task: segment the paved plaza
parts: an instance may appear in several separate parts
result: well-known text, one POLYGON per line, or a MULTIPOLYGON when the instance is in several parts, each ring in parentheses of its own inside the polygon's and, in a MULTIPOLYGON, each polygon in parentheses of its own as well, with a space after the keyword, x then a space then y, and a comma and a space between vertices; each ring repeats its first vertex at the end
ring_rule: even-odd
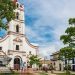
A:
MULTIPOLYGON (((34 71, 31 69, 29 69, 26 71, 21 72, 21 74, 26 73, 30 73, 30 75, 42 75, 39 73, 45 73, 44 71, 34 71)), ((48 71, 48 73, 47 71, 46 74, 51 75, 57 75, 58 73, 62 74, 60 73, 65 73, 65 71, 53 71, 53 73, 50 72, 52 71, 48 71)), ((75 74, 75 72, 72 72, 71 70, 71 74, 75 74)))
MULTIPOLYGON (((16 74, 16 75, 57 75, 57 74, 63 74, 66 73, 66 71, 53 71, 53 73, 51 73, 51 71, 46 72, 41 70, 33 70, 32 68, 29 68, 26 70, 23 69, 23 70, 13 70, 15 72, 13 73, 12 74, 10 73, 10 75, 15 75, 16 74)), ((1 68, 2 70, 0 70, 0 72, 2 73, 3 71, 4 70, 4 73, 7 73, 8 72, 8 70, 6 70, 6 68, 4 69, 4 68, 1 68), (6 70, 6 71, 5 70, 6 70), (7 71, 7 72, 6 71, 7 71)), ((75 75, 75 72, 70 71, 72 75, 72 74, 75 75)))
MULTIPOLYGON (((29 69, 27 70, 19 72, 22 74, 25 73, 30 73, 27 75, 31 74, 29 75, 40 75, 40 73, 44 73, 44 71, 34 71, 31 69, 29 69)), ((55 75, 57 74, 52 74, 51 71, 47 71, 49 72, 46 72, 46 74, 51 75, 55 75)))

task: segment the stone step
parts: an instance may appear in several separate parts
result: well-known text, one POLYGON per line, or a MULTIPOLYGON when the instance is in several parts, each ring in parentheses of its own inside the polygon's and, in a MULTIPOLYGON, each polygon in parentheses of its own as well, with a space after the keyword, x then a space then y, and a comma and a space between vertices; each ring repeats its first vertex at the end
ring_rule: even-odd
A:
POLYGON ((11 73, 11 70, 7 67, 0 67, 0 73, 11 73))

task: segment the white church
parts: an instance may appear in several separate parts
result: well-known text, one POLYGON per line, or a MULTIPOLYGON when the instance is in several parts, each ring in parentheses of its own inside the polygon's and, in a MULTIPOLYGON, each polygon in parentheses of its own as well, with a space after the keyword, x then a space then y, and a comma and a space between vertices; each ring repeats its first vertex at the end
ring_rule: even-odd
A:
MULTIPOLYGON (((15 19, 10 21, 8 25, 8 27, 7 34, 2 38, 0 38, 0 56, 6 55, 11 58, 11 60, 8 65, 10 67, 12 68, 10 69, 23 69, 21 68, 25 65, 27 67, 29 60, 29 56, 32 55, 37 55, 38 50, 38 46, 34 44, 33 46, 28 40, 25 35, 25 25, 24 20, 25 22, 24 11, 24 5, 23 5, 18 2, 16 2, 17 7, 16 8, 14 11, 16 16, 16 18, 15 19)), ((1 64, 1 59, 0 62, 1 64)))

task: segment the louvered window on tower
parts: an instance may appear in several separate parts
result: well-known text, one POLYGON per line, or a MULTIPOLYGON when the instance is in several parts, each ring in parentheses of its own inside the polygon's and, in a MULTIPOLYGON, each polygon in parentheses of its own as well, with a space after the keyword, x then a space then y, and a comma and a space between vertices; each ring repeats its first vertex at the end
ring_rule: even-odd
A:
POLYGON ((20 26, 16 25, 16 32, 19 32, 19 27, 20 26))
POLYGON ((19 50, 19 45, 16 45, 16 50, 19 50))
POLYGON ((16 15, 16 19, 19 19, 19 13, 17 11, 16 15))
POLYGON ((0 47, 0 50, 2 50, 2 47, 0 47))
POLYGON ((17 2, 17 7, 18 9, 19 5, 17 2))

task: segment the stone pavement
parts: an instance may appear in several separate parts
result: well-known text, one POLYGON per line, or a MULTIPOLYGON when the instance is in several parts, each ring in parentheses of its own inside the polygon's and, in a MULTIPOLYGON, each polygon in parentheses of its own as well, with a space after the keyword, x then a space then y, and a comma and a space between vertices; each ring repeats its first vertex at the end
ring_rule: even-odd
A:
POLYGON ((48 75, 55 75, 57 74, 52 74, 51 71, 48 71, 48 75))
MULTIPOLYGON (((66 71, 54 71, 55 75, 57 73, 66 73, 66 71)), ((71 74, 75 74, 75 71, 70 71, 71 74)))
POLYGON ((7 67, 0 67, 0 73, 11 73, 10 69, 7 67))
POLYGON ((67 71, 52 71, 55 73, 65 73, 67 71))
MULTIPOLYGON (((41 75, 38 73, 42 73, 44 71, 34 71, 30 68, 28 69, 23 71, 19 71, 21 72, 19 73, 23 75, 23 73, 26 75, 28 72, 29 74, 27 75, 41 75)), ((51 71, 48 71, 47 74, 50 75, 55 75, 57 74, 52 74, 51 71)), ((53 73, 60 73, 57 71, 53 71, 53 73)))
MULTIPOLYGON (((30 68, 29 69, 21 71, 16 71, 18 72, 22 75, 40 75, 39 73, 45 72, 43 71, 35 71, 30 68), (28 74, 28 73, 29 73, 30 74, 28 74)), ((47 73, 48 75, 56 75, 58 73, 65 73, 67 71, 53 71, 53 74, 50 72, 52 71, 48 71, 47 73)), ((71 74, 75 74, 75 72, 72 72, 71 70, 71 74)))
MULTIPOLYGON (((31 69, 27 69, 29 70, 21 71, 20 70, 20 74, 22 75, 41 75, 39 73, 45 72, 43 71, 34 71, 31 69), (29 73, 30 74, 28 74, 28 73, 29 73)), ((53 71, 54 74, 51 73, 51 71, 48 71, 47 74, 50 75, 56 75, 56 73, 65 73, 65 71, 53 71)), ((75 74, 75 72, 72 72, 71 70, 71 74, 75 74)))
MULTIPOLYGON (((55 74, 51 74, 51 72, 46 73, 49 75, 57 75, 55 74)), ((33 75, 41 75, 38 73, 33 73, 33 75)))
MULTIPOLYGON (((35 72, 34 70, 34 75, 40 75, 38 74, 44 71, 37 71, 35 72)), ((57 74, 52 74, 51 71, 48 71, 47 74, 50 75, 55 75, 57 74)))
POLYGON ((74 74, 75 74, 75 71, 72 71, 69 73, 74 74))

